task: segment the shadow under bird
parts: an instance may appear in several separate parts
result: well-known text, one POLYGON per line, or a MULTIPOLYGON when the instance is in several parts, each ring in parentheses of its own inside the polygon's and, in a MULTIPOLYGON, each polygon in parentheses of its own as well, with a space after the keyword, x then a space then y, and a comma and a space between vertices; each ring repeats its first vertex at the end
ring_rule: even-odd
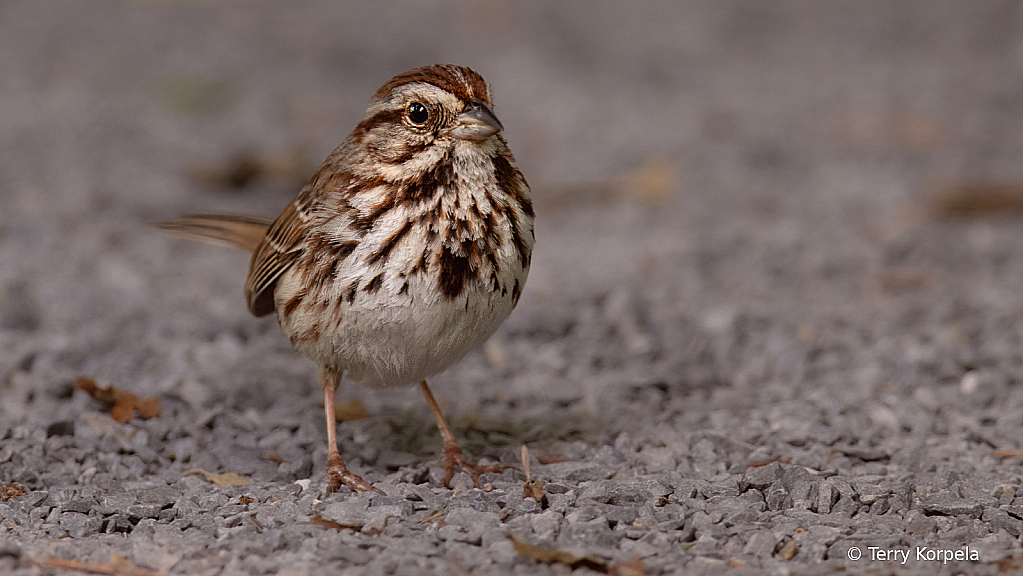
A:
POLYGON ((157 223, 157 227, 181 237, 237 247, 253 252, 244 291, 250 311, 259 317, 273 313, 295 348, 318 364, 328 430, 327 493, 345 485, 358 492, 377 489, 347 468, 336 443, 335 393, 343 377, 369 387, 385 387, 419 383, 443 437, 444 485, 450 482, 456 466, 468 474, 478 487, 481 473, 504 470, 508 466, 467 463, 425 379, 447 367, 490 338, 517 303, 527 277, 534 240, 531 192, 500 132, 504 129, 493 111, 489 84, 472 69, 454 65, 433 65, 410 70, 392 78, 372 96, 365 117, 276 219, 235 215, 188 215, 157 223))

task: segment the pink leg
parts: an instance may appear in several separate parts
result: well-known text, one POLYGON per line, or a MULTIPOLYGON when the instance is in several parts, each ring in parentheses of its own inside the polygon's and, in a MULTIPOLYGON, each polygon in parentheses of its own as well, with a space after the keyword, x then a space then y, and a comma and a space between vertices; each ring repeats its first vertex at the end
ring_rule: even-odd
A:
POLYGON ((335 394, 338 384, 338 379, 332 370, 321 367, 320 372, 320 378, 324 393, 324 406, 326 419, 328 440, 328 450, 327 465, 328 479, 326 491, 328 495, 338 490, 342 484, 357 492, 372 491, 381 492, 359 476, 349 471, 341 458, 337 446, 336 433, 335 394))
POLYGON ((479 478, 481 474, 489 472, 500 472, 513 467, 505 465, 474 465, 467 462, 426 381, 422 380, 420 385, 432 412, 443 440, 443 462, 445 473, 442 483, 447 487, 454 474, 454 469, 456 465, 472 479, 475 487, 480 487, 479 478))

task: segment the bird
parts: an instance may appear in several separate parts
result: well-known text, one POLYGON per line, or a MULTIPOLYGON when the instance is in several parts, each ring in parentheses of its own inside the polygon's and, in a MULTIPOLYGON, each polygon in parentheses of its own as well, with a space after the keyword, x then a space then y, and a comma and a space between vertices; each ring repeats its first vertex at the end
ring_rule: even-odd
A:
POLYGON ((190 214, 155 223, 158 228, 180 237, 236 247, 252 253, 244 292, 250 313, 259 316, 274 314, 295 349, 318 364, 327 426, 327 494, 346 486, 355 491, 379 490, 346 467, 336 441, 335 394, 343 380, 373 388, 419 384, 443 438, 443 485, 448 486, 458 466, 479 487, 480 474, 505 470, 509 466, 472 464, 466 460, 426 380, 454 363, 491 336, 517 305, 528 275, 534 243, 532 193, 503 135, 503 126, 495 114, 490 85, 473 69, 449 63, 415 68, 394 76, 372 95, 364 117, 325 161, 276 219, 236 214, 190 214))

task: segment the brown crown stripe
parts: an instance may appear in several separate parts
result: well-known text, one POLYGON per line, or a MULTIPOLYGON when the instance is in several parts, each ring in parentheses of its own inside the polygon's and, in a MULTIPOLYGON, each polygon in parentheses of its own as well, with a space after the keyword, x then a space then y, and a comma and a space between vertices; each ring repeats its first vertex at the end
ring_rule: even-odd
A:
POLYGON ((435 64, 410 70, 396 76, 386 83, 374 94, 373 99, 378 100, 384 99, 397 87, 411 83, 421 82, 436 86, 451 93, 464 102, 469 102, 474 98, 478 98, 490 103, 488 84, 480 75, 471 69, 459 66, 435 64))

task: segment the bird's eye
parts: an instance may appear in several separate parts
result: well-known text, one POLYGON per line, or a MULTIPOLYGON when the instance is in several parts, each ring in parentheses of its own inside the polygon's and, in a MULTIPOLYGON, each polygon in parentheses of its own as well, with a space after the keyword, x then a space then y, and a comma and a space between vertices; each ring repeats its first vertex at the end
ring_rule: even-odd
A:
POLYGON ((409 104, 406 111, 406 115, 410 122, 416 125, 420 126, 425 124, 429 118, 429 112, 426 106, 418 102, 414 102, 409 104))

